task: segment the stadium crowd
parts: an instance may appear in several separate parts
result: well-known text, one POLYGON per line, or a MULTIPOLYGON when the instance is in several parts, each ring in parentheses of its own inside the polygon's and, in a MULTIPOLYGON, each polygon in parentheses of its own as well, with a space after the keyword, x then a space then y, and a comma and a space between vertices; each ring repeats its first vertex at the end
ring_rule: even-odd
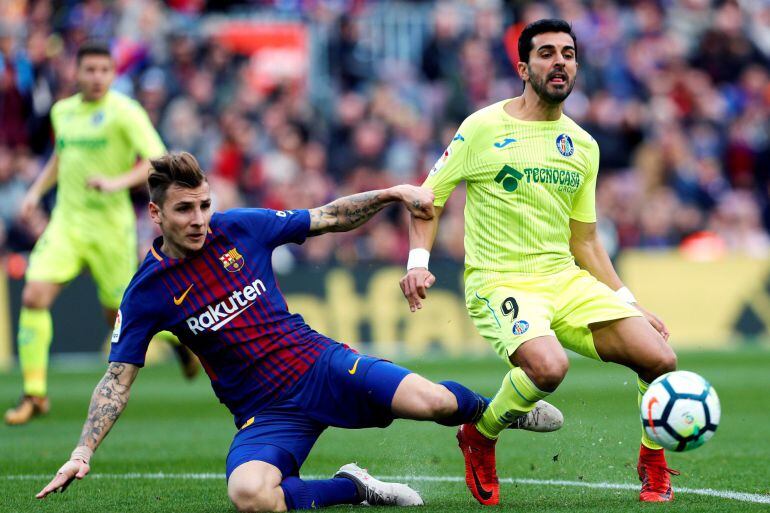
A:
MULTIPOLYGON (((5 252, 28 252, 48 221, 46 211, 24 220, 18 217, 20 201, 52 149, 49 111, 53 102, 74 93, 74 50, 89 36, 112 41, 119 75, 114 87, 139 99, 170 149, 190 151, 210 173, 217 209, 256 205, 279 209, 319 206, 333 197, 402 182, 421 183, 465 116, 477 109, 522 91, 515 71, 517 34, 526 23, 542 17, 561 17, 571 22, 578 37, 580 72, 565 111, 598 140, 602 154, 597 199, 608 249, 677 247, 705 234, 723 248, 761 257, 770 247, 770 4, 748 0, 573 1, 523 2, 441 2, 428 11, 418 1, 405 6, 427 15, 429 29, 412 59, 381 63, 374 58, 364 20, 380 2, 358 0, 207 2, 203 0, 75 1, 19 0, 2 2, 0 30, 0 248, 5 252), (323 52, 311 52, 314 59, 323 59, 331 88, 320 103, 300 84, 284 82, 268 90, 253 85, 249 60, 200 28, 213 15, 208 4, 216 5, 218 15, 257 9, 321 28, 323 52)), ((405 213, 396 209, 352 234, 315 238, 293 251, 296 258, 310 263, 375 261, 403 263, 409 247, 405 213)), ((447 204, 435 253, 462 260, 462 198, 459 190, 447 204)), ((140 237, 146 246, 155 234, 144 212, 146 197, 136 192, 140 237)))

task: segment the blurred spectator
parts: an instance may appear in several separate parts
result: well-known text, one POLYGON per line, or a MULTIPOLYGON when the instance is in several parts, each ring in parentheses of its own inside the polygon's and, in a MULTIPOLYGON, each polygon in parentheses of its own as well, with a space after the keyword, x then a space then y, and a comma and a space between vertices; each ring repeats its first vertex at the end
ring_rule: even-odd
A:
POLYGON ((721 237, 728 249, 756 257, 766 257, 770 248, 770 238, 762 228, 760 222, 760 214, 757 206, 750 193, 744 192, 733 192, 723 197, 709 223, 711 230, 721 237))
POLYGON ((16 147, 27 146, 29 138, 26 122, 31 112, 31 94, 34 82, 32 65, 17 36, 14 29, 3 23, 0 27, 0 120, 0 143, 16 147))
POLYGON ((361 42, 359 30, 356 20, 347 15, 342 15, 338 19, 334 33, 329 45, 329 64, 332 76, 336 79, 337 85, 342 92, 353 90, 360 91, 368 80, 375 78, 372 74, 374 70, 368 53, 361 42))
POLYGON ((436 8, 433 19, 433 30, 429 38, 425 43, 421 56, 421 70, 425 79, 432 83, 443 82, 453 78, 457 72, 460 43, 460 33, 461 25, 456 7, 451 4, 442 4, 436 8))
POLYGON ((20 205, 26 191, 26 184, 18 177, 14 165, 14 156, 8 147, 0 146, 0 223, 3 227, 10 226, 16 222, 20 205))
MULTIPOLYGON (((601 172, 596 195, 603 237, 618 251, 628 248, 706 247, 761 255, 770 250, 770 3, 746 0, 594 1, 501 2, 497 0, 393 3, 370 0, 299 2, 227 2, 138 0, 67 2, 40 0, 19 3, 23 9, 1 11, 0 38, 0 242, 6 250, 25 251, 47 221, 43 212, 24 222, 16 218, 17 203, 52 149, 48 113, 53 102, 73 93, 74 52, 80 42, 91 36, 111 37, 121 75, 116 84, 143 103, 170 149, 192 151, 209 171, 216 207, 261 206, 278 209, 315 207, 336 196, 403 182, 419 183, 456 132, 459 122, 472 111, 521 91, 521 83, 515 71, 517 37, 524 25, 538 18, 556 16, 570 20, 578 36, 580 73, 564 111, 593 134, 601 147, 601 172), (223 20, 244 20, 250 9, 259 10, 258 23, 290 19, 307 27, 309 69, 304 83, 278 80, 274 88, 255 88, 255 54, 218 43, 217 31, 223 20)), ((407 219, 394 208, 354 234, 336 239, 315 238, 279 257, 283 261, 403 261, 407 245, 407 219)), ((446 205, 435 254, 462 260, 463 190, 461 186, 446 205)), ((140 238, 146 242, 155 234, 152 224, 140 218, 140 238)), ((143 196, 138 194, 138 210, 144 213, 143 196)))

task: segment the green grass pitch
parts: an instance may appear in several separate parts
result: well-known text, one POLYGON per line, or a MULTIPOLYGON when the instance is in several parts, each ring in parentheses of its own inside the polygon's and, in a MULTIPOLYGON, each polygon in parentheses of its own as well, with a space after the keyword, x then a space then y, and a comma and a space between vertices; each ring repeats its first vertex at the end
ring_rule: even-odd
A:
MULTIPOLYGON (((505 432, 497 448, 499 477, 512 478, 501 485, 501 506, 505 511, 527 512, 628 511, 707 512, 769 511, 770 504, 755 501, 770 498, 770 400, 770 351, 746 348, 735 352, 680 353, 679 368, 699 372, 714 384, 722 402, 722 423, 712 441, 694 452, 669 455, 669 464, 683 473, 674 479, 675 488, 753 493, 754 502, 677 491, 675 503, 663 505, 639 504, 635 467, 640 437, 634 375, 625 368, 574 358, 568 378, 550 400, 565 412, 565 425, 560 432, 549 434, 505 432), (608 488, 607 484, 626 485, 633 488, 608 488), (570 481, 568 485, 546 481, 570 481)), ((39 502, 34 497, 68 456, 79 435, 91 392, 103 372, 102 367, 73 373, 58 367, 51 372, 52 413, 47 417, 22 428, 0 427, 0 510, 4 512, 234 512, 225 494, 224 459, 234 431, 229 413, 216 401, 204 376, 192 383, 185 383, 173 365, 149 367, 140 373, 127 410, 92 461, 92 474, 63 493, 39 502)), ((389 429, 352 431, 330 429, 324 434, 301 471, 306 475, 330 476, 343 464, 355 460, 376 476, 402 476, 424 495, 424 513, 482 511, 460 480, 440 480, 436 477, 459 478, 463 475, 462 460, 451 429, 427 423, 396 421, 389 429)), ((408 366, 434 380, 455 379, 482 392, 493 394, 506 368, 497 360, 406 362, 408 366)), ((0 396, 7 405, 18 395, 19 374, 0 375, 0 396)))

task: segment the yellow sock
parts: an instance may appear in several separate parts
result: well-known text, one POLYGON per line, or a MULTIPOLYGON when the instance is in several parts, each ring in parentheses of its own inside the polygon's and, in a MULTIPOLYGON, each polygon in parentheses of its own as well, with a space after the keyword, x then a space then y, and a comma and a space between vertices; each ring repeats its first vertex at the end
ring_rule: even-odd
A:
POLYGON ((20 365, 22 370, 24 385, 24 395, 45 396, 47 392, 47 372, 49 353, 53 330, 50 312, 46 309, 36 309, 22 308, 20 314, 18 335, 17 339, 20 365))
MULTIPOLYGON (((642 431, 641 444, 648 448, 655 450, 662 449, 662 447, 651 439, 648 435, 646 431, 642 425, 642 431)), ((647 383, 641 379, 642 378, 637 377, 638 393, 638 406, 641 407, 642 397, 649 387, 649 383, 647 383)))
POLYGON ((546 397, 551 393, 539 390, 522 369, 517 367, 508 372, 504 378, 499 390, 476 425, 479 432, 488 438, 494 439, 518 417, 527 413, 533 409, 537 401, 546 397))

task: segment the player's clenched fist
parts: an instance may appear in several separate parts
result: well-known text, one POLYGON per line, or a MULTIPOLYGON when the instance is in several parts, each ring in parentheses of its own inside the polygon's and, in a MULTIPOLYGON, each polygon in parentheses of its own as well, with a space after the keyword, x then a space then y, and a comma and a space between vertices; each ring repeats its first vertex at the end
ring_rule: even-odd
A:
POLYGON ((107 193, 114 192, 120 189, 119 185, 113 180, 107 177, 99 176, 95 176, 89 178, 86 183, 89 188, 93 189, 98 191, 107 193))
POLYGON ((36 498, 41 499, 52 493, 65 491, 74 479, 82 479, 89 473, 90 467, 88 463, 79 459, 73 459, 66 462, 57 472, 53 480, 36 495, 36 498))
POLYGON ((433 191, 429 189, 417 186, 409 185, 399 185, 394 188, 399 196, 401 200, 413 216, 422 219, 429 220, 434 217, 434 206, 433 208, 434 195, 433 191))
POLYGON ((422 304, 420 300, 427 298, 427 289, 431 287, 436 281, 435 277, 427 268, 414 268, 409 270, 405 276, 400 279, 400 286, 402 291, 409 304, 410 309, 413 313, 418 309, 422 309, 422 304))

